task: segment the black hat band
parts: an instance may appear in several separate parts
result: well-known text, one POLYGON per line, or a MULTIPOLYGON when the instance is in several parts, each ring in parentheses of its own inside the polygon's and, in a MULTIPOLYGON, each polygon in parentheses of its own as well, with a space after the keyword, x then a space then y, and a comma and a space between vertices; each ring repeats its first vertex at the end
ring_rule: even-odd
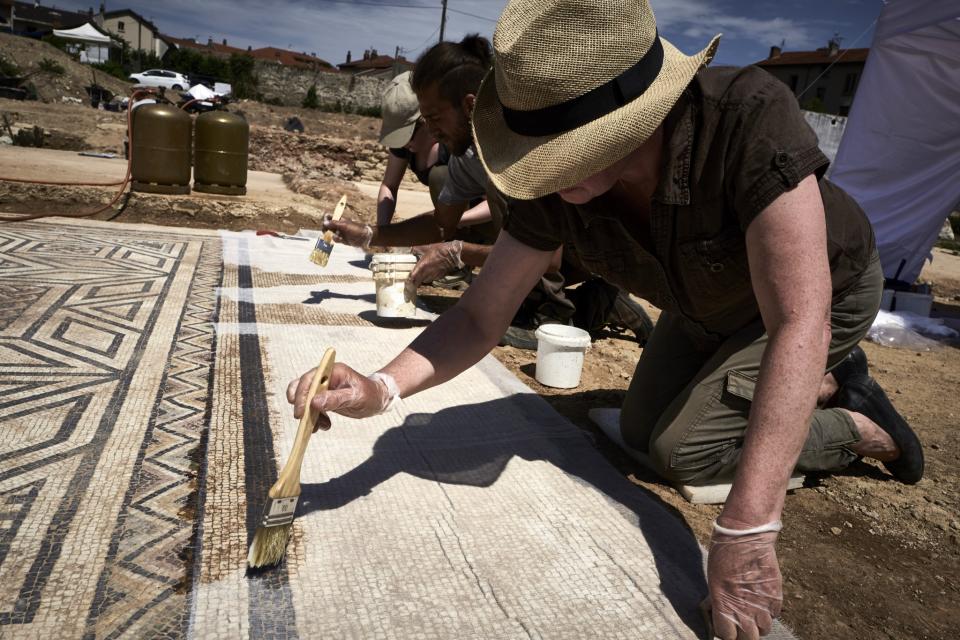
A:
POLYGON ((634 65, 616 77, 582 95, 558 104, 534 110, 524 111, 511 109, 501 104, 504 119, 508 127, 516 134, 533 137, 547 136, 572 130, 608 114, 634 100, 647 90, 657 77, 663 65, 664 51, 659 36, 655 35, 654 41, 646 54, 634 65))

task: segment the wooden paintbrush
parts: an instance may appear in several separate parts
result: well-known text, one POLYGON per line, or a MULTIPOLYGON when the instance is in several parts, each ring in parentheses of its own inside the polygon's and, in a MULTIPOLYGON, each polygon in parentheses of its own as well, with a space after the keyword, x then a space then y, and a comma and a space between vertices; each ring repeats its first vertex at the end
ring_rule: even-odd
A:
MULTIPOLYGON (((324 268, 328 263, 333 247, 334 242, 333 237, 333 232, 328 230, 318 239, 316 244, 310 255, 310 261, 324 268)), ((337 221, 343 214, 346 204, 346 197, 344 194, 338 203, 332 216, 332 221, 337 221)))
MULTIPOLYGON (((335 359, 335 349, 328 348, 316 370, 309 389, 303 415, 300 420, 293 448, 276 482, 269 490, 261 525, 257 528, 249 549, 247 562, 248 568, 253 569, 278 564, 284 557, 301 489, 300 482, 300 472, 307 445, 314 430, 314 413, 311 409, 311 401, 318 392, 327 389, 335 359)), ((247 454, 254 455, 254 451, 247 454)))

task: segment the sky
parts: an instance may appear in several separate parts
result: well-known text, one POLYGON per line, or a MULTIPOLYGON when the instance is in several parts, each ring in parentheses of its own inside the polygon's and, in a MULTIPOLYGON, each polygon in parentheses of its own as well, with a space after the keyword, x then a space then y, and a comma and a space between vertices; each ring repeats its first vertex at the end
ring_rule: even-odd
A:
MULTIPOLYGON (((342 63, 349 49, 356 59, 365 49, 376 48, 379 53, 393 55, 397 46, 411 60, 438 39, 441 0, 172 0, 128 0, 124 3, 107 1, 107 10, 131 9, 151 20, 167 35, 206 42, 209 37, 242 48, 272 46, 315 54, 333 64, 342 63)), ((689 55, 702 49, 714 34, 723 33, 715 64, 746 65, 766 58, 772 45, 784 44, 784 50, 809 50, 825 46, 830 38, 839 33, 842 47, 868 47, 883 0, 651 0, 661 35, 689 55)), ((491 37, 496 19, 507 1, 503 0, 449 0, 445 39, 454 40, 474 31, 491 37)), ((40 0, 43 5, 78 11, 100 6, 91 0, 40 0)))

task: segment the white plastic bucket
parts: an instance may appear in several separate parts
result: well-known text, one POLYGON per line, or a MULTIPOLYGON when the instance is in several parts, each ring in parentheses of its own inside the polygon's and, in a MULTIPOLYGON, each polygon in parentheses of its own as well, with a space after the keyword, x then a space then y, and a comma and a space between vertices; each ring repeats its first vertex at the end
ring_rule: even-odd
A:
POLYGON ((536 332, 538 343, 535 379, 545 386, 560 388, 573 388, 579 386, 585 350, 590 346, 590 336, 588 332, 572 326, 553 324, 540 325, 536 332))
POLYGON ((411 254, 402 254, 382 253, 373 255, 370 266, 376 289, 377 316, 387 318, 416 318, 416 308, 417 296, 416 289, 407 279, 417 263, 417 257, 411 254))

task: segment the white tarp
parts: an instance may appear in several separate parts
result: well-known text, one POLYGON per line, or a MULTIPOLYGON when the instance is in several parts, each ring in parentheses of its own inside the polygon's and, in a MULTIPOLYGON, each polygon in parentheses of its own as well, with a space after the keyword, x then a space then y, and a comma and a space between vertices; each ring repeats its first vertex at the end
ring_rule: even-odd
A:
POLYGON ((113 44, 111 38, 104 34, 90 23, 87 23, 72 29, 54 30, 53 34, 57 37, 68 41, 67 49, 71 53, 79 55, 81 62, 90 64, 107 62, 109 58, 109 49, 113 44))
POLYGON ((109 45, 111 42, 111 38, 101 32, 90 24, 87 23, 78 27, 72 29, 58 30, 53 31, 54 36, 65 39, 89 43, 96 43, 109 45))
POLYGON ((874 40, 830 178, 843 188, 861 204, 873 224, 885 275, 912 283, 918 277, 947 215, 960 201, 960 2, 953 0, 890 0, 881 11, 874 40))

